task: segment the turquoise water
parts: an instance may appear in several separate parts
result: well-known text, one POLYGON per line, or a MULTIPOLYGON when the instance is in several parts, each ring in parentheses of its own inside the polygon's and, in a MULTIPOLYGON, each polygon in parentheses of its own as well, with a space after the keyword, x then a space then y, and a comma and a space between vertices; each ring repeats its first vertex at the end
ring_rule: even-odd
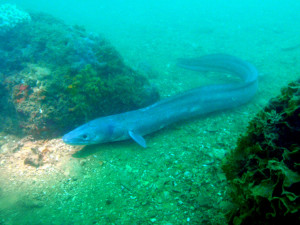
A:
POLYGON ((265 106, 269 99, 279 94, 280 89, 292 81, 299 78, 300 32, 300 2, 295 0, 279 1, 238 0, 200 1, 193 0, 179 1, 116 1, 33 1, 0 1, 0 3, 15 3, 17 7, 26 11, 46 12, 72 25, 77 24, 84 26, 89 31, 99 33, 110 41, 123 57, 126 64, 137 69, 144 65, 153 72, 146 74, 148 79, 158 90, 162 99, 197 86, 226 81, 217 74, 200 75, 196 72, 186 71, 176 67, 175 62, 177 57, 194 57, 214 53, 227 53, 243 58, 255 65, 259 72, 259 89, 255 98, 248 104, 233 110, 217 113, 210 116, 176 124, 146 137, 149 148, 143 149, 131 141, 93 146, 81 150, 64 145, 59 138, 47 141, 21 140, 21 145, 15 146, 19 138, 1 132, 0 177, 0 224, 161 224, 165 225, 186 224, 226 224, 225 213, 231 206, 225 177, 221 170, 221 162, 226 152, 234 148, 238 137, 246 131, 247 123, 265 106), (26 155, 31 148, 36 148, 48 157, 42 166, 37 168, 23 164, 26 155))

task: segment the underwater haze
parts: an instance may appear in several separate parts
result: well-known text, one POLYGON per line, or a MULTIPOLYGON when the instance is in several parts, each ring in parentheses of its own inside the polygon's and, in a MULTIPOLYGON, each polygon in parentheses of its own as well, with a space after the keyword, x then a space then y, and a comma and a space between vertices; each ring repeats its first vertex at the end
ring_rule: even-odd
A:
MULTIPOLYGON (((235 192, 222 169, 224 158, 240 144, 239 138, 247 133, 250 121, 252 129, 258 114, 290 83, 300 79, 300 1, 296 0, 214 0, 72 0, 0 0, 0 189, 0 225, 55 224, 159 224, 163 225, 196 224, 248 224, 228 217, 230 211, 237 208, 230 193, 235 192), (131 135, 125 140, 95 145, 68 145, 62 141, 62 136, 80 125, 96 118, 138 109, 194 88, 217 84, 217 88, 238 81, 233 75, 239 75, 244 69, 255 77, 258 70, 258 87, 249 88, 249 96, 243 105, 194 118, 180 121, 143 137, 147 143, 147 148, 142 148, 143 144, 139 137, 131 135), (244 61, 235 61, 229 69, 223 65, 226 73, 208 72, 204 69, 185 70, 176 64, 178 58, 190 58, 198 60, 202 56, 213 54, 232 55, 244 61), (19 19, 8 29, 2 18, 11 18, 5 7, 13 12, 18 12, 19 19), (16 8, 10 5, 1 8, 2 4, 13 4, 16 8)), ((300 203, 295 201, 294 208, 277 213, 283 217, 291 212, 298 216, 295 224, 300 223, 300 203)), ((299 91, 291 105, 299 109, 299 91)), ((275 109, 269 113, 275 121, 279 118, 275 109)), ((265 185, 260 194, 266 192, 271 185, 265 185)), ((267 215, 273 218, 276 213, 271 212, 267 215)), ((288 200, 297 199, 293 194, 288 200)), ((299 177, 299 172, 291 177, 299 177)))
POLYGON ((248 55, 255 54, 260 50, 264 54, 273 54, 276 46, 289 47, 293 44, 297 45, 297 39, 299 27, 299 14, 300 2, 291 0, 283 1, 275 0, 260 1, 256 0, 247 1, 234 0, 228 1, 218 0, 213 2, 200 0, 201 1, 173 1, 169 0, 159 1, 126 1, 118 0, 106 1, 102 0, 72 1, 45 1, 22 0, 18 1, 0 1, 4 2, 12 2, 25 9, 50 13, 70 24, 77 24, 82 25, 91 31, 98 32, 104 35, 124 54, 124 59, 133 58, 128 51, 142 48, 138 52, 141 58, 154 59, 159 55, 170 60, 170 52, 174 52, 171 57, 200 55, 194 51, 213 52, 237 53, 251 49, 257 49, 257 51, 247 51, 248 55), (153 51, 144 57, 147 48, 153 51), (261 47, 264 42, 268 42, 269 46, 261 47), (178 52, 181 47, 183 52, 178 52))

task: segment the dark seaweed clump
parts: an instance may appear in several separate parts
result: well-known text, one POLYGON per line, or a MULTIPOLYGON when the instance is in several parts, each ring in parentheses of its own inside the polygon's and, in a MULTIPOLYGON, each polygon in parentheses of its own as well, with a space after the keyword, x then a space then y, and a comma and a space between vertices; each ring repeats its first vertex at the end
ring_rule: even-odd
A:
POLYGON ((0 35, 0 114, 1 130, 12 133, 25 134, 32 134, 38 137, 47 137, 60 135, 67 131, 72 129, 79 125, 97 117, 127 111, 148 105, 158 99, 158 92, 152 88, 145 77, 125 65, 120 55, 106 40, 97 34, 89 32, 79 26, 70 26, 59 20, 49 15, 37 13, 30 13, 31 20, 0 35))
POLYGON ((300 224, 300 88, 300 79, 282 90, 281 95, 271 100, 267 107, 255 117, 249 125, 246 135, 239 139, 237 148, 228 155, 223 166, 223 168, 230 183, 232 190, 231 195, 233 201, 237 207, 228 214, 229 224, 239 225, 254 224, 300 224))

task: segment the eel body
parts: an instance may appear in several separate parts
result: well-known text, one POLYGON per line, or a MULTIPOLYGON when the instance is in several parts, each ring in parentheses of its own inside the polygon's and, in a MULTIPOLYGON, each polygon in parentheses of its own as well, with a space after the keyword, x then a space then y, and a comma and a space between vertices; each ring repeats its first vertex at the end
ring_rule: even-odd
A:
POLYGON ((131 138, 143 147, 147 147, 143 136, 156 131, 176 122, 198 116, 205 115, 212 112, 232 108, 246 103, 252 99, 257 90, 258 83, 257 81, 258 73, 255 67, 251 64, 236 57, 223 54, 214 54, 197 58, 185 59, 179 59, 177 65, 184 68, 197 71, 213 71, 232 74, 240 77, 241 81, 227 84, 205 86, 193 89, 166 99, 162 100, 147 107, 132 111, 99 118, 91 121, 77 128, 63 136, 63 141, 68 144, 73 145, 87 145, 125 140, 131 138))

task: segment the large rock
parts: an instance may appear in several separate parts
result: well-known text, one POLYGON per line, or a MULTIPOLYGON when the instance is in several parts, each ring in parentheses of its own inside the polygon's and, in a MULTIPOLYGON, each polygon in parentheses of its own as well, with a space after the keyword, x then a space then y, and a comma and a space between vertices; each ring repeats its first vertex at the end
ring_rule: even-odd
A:
POLYGON ((3 124, 0 128, 8 132, 24 134, 32 134, 38 137, 56 136, 74 128, 79 125, 97 117, 126 111, 149 105, 158 99, 158 93, 149 83, 145 77, 125 65, 120 55, 108 42, 97 34, 88 32, 78 26, 70 26, 48 15, 30 13, 30 20, 7 30, 4 35, 0 35, 0 110, 0 121, 10 121, 3 124))

